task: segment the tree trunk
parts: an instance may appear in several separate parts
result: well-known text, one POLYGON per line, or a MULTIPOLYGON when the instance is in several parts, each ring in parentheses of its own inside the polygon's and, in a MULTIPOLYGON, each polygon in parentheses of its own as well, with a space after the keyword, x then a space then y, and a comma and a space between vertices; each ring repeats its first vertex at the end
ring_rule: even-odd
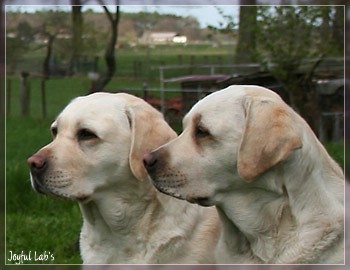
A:
POLYGON ((238 41, 236 49, 236 60, 238 63, 251 62, 254 60, 255 47, 256 43, 256 36, 255 32, 256 26, 256 21, 257 11, 256 0, 240 0, 241 7, 240 5, 239 25, 238 36, 238 41))
POLYGON ((98 82, 93 83, 89 92, 90 93, 98 92, 99 91, 103 91, 104 88, 112 78, 115 73, 116 69, 115 44, 116 46, 118 35, 118 28, 120 16, 119 6, 118 4, 116 8, 115 19, 109 11, 105 5, 103 7, 108 18, 110 23, 111 29, 111 34, 104 58, 107 66, 107 72, 101 76, 97 81, 98 82))
POLYGON ((324 6, 322 9, 322 15, 321 34, 322 40, 329 40, 329 34, 331 33, 330 29, 331 27, 330 23, 331 7, 324 6))
POLYGON ((43 65, 43 75, 44 79, 48 79, 50 76, 50 62, 52 54, 53 44, 55 37, 55 35, 48 34, 48 42, 46 48, 46 54, 43 65))
POLYGON ((68 68, 68 74, 71 75, 74 73, 74 70, 78 56, 80 49, 81 51, 82 45, 82 35, 83 19, 81 9, 82 9, 81 2, 80 0, 71 0, 72 8, 72 31, 73 35, 72 40, 72 52, 71 57, 68 68))
POLYGON ((336 6, 335 9, 335 14, 333 22, 332 32, 332 36, 333 42, 337 49, 338 49, 339 53, 343 54, 344 52, 344 12, 345 6, 336 6))

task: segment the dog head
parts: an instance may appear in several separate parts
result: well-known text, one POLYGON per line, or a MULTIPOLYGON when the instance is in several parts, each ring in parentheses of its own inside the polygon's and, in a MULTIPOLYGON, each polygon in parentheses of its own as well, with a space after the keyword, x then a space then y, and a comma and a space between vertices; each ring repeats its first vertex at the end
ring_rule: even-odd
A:
POLYGON ((232 86, 226 89, 213 93, 197 103, 183 119, 184 131, 179 137, 151 153, 144 156, 144 162, 155 186, 161 191, 175 197, 206 206, 219 204, 222 197, 233 188, 238 189, 290 157, 293 151, 303 146, 293 119, 294 115, 292 111, 281 99, 278 95, 264 88, 255 86, 232 86))
POLYGON ((165 143, 176 136, 175 132, 165 122, 161 114, 143 100, 127 94, 96 93, 88 96, 76 98, 62 111, 51 126, 53 141, 28 159, 31 172, 31 179, 32 187, 38 192, 63 198, 77 200, 81 202, 91 200, 98 191, 115 187, 122 190, 135 184, 130 179, 138 179, 142 181, 147 178, 147 173, 142 164, 142 157, 146 153, 165 143))

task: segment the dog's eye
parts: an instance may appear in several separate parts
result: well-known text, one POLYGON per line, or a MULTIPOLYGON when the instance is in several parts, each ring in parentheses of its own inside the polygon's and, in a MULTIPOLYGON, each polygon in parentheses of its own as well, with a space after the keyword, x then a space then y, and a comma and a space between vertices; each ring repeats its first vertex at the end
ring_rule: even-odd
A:
POLYGON ((209 136, 210 136, 210 135, 209 131, 205 128, 200 126, 197 126, 195 132, 196 137, 199 138, 203 138, 209 136))
POLYGON ((51 129, 51 133, 54 138, 57 136, 58 131, 57 127, 52 127, 51 129))
POLYGON ((96 139, 99 137, 93 132, 87 129, 80 129, 78 132, 77 136, 78 140, 83 141, 91 140, 96 139))

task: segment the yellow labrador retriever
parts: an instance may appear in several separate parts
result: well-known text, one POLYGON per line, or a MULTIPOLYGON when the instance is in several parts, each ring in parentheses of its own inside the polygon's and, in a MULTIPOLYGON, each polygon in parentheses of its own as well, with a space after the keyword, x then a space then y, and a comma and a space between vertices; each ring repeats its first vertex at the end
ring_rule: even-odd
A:
POLYGON ((236 85, 211 94, 196 104, 184 119, 184 131, 180 136, 153 152, 144 156, 144 162, 155 186, 161 191, 172 196, 205 206, 216 205, 222 224, 222 232, 216 253, 217 263, 276 263, 280 264, 323 263, 336 264, 344 262, 344 178, 342 170, 328 154, 304 120, 288 106, 274 92, 258 86, 240 86, 236 85))
POLYGON ((31 171, 31 180, 33 188, 40 193, 78 201, 84 219, 80 240, 80 246, 83 262, 87 264, 124 264, 135 263, 139 264, 156 263, 214 263, 214 247, 218 238, 216 223, 220 226, 215 208, 206 210, 200 207, 170 197, 158 192, 148 180, 142 159, 144 154, 176 137, 175 133, 167 124, 160 113, 141 99, 127 94, 96 93, 85 97, 79 97, 69 104, 60 114, 51 126, 53 141, 28 159, 31 171))

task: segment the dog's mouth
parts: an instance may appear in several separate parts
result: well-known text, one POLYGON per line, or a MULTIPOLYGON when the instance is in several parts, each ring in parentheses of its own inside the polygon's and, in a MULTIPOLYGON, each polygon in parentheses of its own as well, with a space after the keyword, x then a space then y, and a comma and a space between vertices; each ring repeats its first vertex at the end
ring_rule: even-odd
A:
POLYGON ((46 195, 53 197, 57 199, 69 200, 73 200, 74 199, 67 194, 56 190, 51 190, 44 186, 36 182, 34 189, 37 192, 41 194, 46 195))
POLYGON ((193 198, 189 197, 185 199, 188 201, 188 202, 197 204, 204 207, 208 207, 213 206, 213 204, 210 198, 208 197, 199 197, 193 198))
POLYGON ((86 203, 90 202, 91 198, 90 196, 86 195, 78 195, 73 198, 70 198, 77 201, 82 204, 86 204, 86 203))
MULTIPOLYGON (((51 188, 44 184, 37 178, 33 176, 31 176, 31 181, 33 189, 37 192, 41 194, 46 195, 53 197, 57 199, 70 200, 79 200, 80 198, 75 199, 75 198, 64 192, 58 189, 55 189, 51 188)), ((85 197, 84 200, 86 199, 85 197)))
POLYGON ((41 194, 45 195, 47 194, 47 190, 46 189, 37 179, 32 176, 31 175, 31 180, 32 188, 37 192, 41 194))
POLYGON ((157 190, 165 194, 181 200, 185 200, 191 203, 200 205, 201 206, 208 207, 213 206, 212 200, 208 197, 198 197, 184 196, 178 193, 172 188, 167 188, 163 186, 162 186, 156 181, 152 181, 157 190))
POLYGON ((157 190, 167 195, 174 197, 178 199, 185 200, 185 198, 184 198, 179 194, 175 192, 173 188, 167 188, 163 186, 161 186, 158 182, 153 180, 153 178, 152 177, 152 181, 157 190))

